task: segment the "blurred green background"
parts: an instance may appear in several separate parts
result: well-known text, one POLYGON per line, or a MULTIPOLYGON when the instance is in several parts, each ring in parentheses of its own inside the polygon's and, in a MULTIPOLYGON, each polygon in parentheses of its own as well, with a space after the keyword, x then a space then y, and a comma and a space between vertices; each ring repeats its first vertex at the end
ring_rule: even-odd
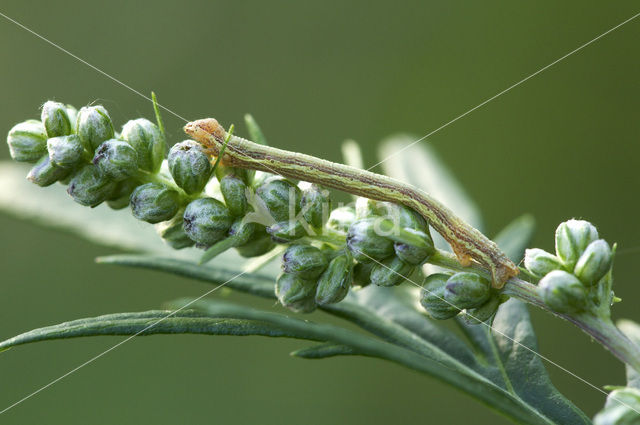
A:
MULTIPOLYGON (((559 1, 252 2, 190 1, 30 2, 2 0, 1 11, 145 94, 155 89, 162 104, 190 119, 214 116, 224 124, 241 124, 244 112, 253 112, 273 145, 340 161, 340 141, 352 137, 362 144, 368 165, 376 163, 376 145, 384 136, 401 131, 422 136, 638 12, 637 1, 559 1)), ((639 320, 640 285, 633 267, 640 260, 639 191, 640 89, 639 18, 432 136, 428 142, 439 152, 484 211, 489 235, 523 212, 533 213, 540 224, 534 245, 552 250, 554 226, 570 217, 584 217, 596 223, 605 238, 620 245, 616 265, 616 293, 625 301, 614 308, 615 317, 639 320)), ((4 414, 0 423, 160 423, 290 424, 507 423, 504 419, 460 393, 429 378, 381 361, 355 358, 308 361, 289 357, 287 353, 305 343, 254 337, 158 336, 133 340, 4 414)), ((203 294, 210 286, 155 273, 95 265, 92 258, 114 251, 0 213, 1 251, 0 340, 38 326, 109 312, 147 310, 178 296, 203 294)), ((134 117, 153 117, 150 103, 0 17, 0 128, 6 132, 16 122, 39 115, 38 107, 49 98, 80 106, 93 102, 105 104, 117 126, 134 117)), ((12 350, 0 356, 0 410, 123 339, 103 337, 36 344, 12 350)), ((623 383, 623 366, 574 327, 540 312, 532 311, 543 354, 598 386, 623 383)), ((605 396, 554 367, 548 368, 556 386, 590 415, 602 406, 605 396)), ((182 120, 164 113, 172 143, 181 140, 182 120)), ((232 299, 263 306, 268 304, 235 294, 232 299)), ((8 149, 0 148, 0 158, 8 159, 8 149)))

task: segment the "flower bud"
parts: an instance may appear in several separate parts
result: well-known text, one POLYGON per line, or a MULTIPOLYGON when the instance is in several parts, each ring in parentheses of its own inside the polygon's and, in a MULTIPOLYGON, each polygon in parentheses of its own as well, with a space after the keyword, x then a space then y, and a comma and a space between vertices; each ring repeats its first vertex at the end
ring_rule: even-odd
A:
POLYGON ((423 231, 427 229, 427 222, 422 216, 412 209, 408 208, 404 206, 388 202, 378 202, 377 207, 379 216, 389 219, 397 226, 403 228, 408 228, 423 231))
POLYGON ((100 173, 99 169, 93 165, 86 165, 74 175, 69 184, 67 191, 70 196, 78 203, 82 205, 94 207, 104 201, 112 194, 116 187, 116 183, 100 173))
POLYGON ((346 206, 334 209, 330 214, 329 218, 327 222, 327 227, 338 232, 347 234, 349 228, 353 223, 356 219, 356 214, 355 209, 351 207, 346 206))
POLYGON ((590 286, 596 285, 606 274, 610 269, 612 261, 612 253, 608 243, 601 239, 589 244, 577 262, 574 272, 575 276, 582 281, 585 285, 590 286))
POLYGON ((378 235, 375 228, 375 218, 369 218, 365 219, 360 219, 354 222, 349 228, 346 240, 347 246, 353 257, 359 262, 370 262, 374 260, 380 261, 393 254, 394 250, 392 241, 383 236, 378 235))
POLYGON ((300 189, 288 181, 280 178, 273 178, 268 180, 258 187, 255 192, 258 198, 262 200, 273 219, 277 222, 281 222, 291 220, 298 214, 301 195, 300 189))
POLYGON ((565 271, 556 270, 549 273, 541 279, 538 285, 542 298, 549 308, 558 313, 571 313, 581 311, 585 309, 587 304, 587 297, 585 288, 577 277, 565 271))
POLYGON ((414 266, 406 263, 396 256, 392 256, 379 263, 374 263, 371 270, 370 279, 371 283, 380 286, 397 286, 409 278, 414 266))
POLYGON ((272 250, 276 245, 263 227, 261 226, 260 230, 254 232, 250 240, 243 245, 237 246, 235 247, 238 253, 243 257, 248 258, 260 256, 272 250))
POLYGON ((72 132, 75 128, 75 127, 77 119, 78 111, 74 106, 70 105, 65 105, 65 109, 71 126, 72 132))
POLYGON ((220 179, 220 190, 223 196, 225 203, 231 214, 237 217, 242 217, 247 213, 248 207, 248 203, 246 194, 247 188, 246 184, 239 178, 232 174, 228 174, 220 179))
POLYGON ((224 204, 216 199, 210 198, 200 198, 189 203, 186 208, 184 215, 184 229, 188 236, 197 243, 204 246, 211 246, 225 237, 230 228, 233 223, 233 218, 224 204))
POLYGON ((55 165, 62 168, 72 168, 78 165, 83 160, 84 152, 84 148, 78 136, 76 135, 70 135, 66 136, 62 136, 49 138, 47 141, 47 147, 49 154, 50 161, 55 165))
POLYGON ((357 197, 355 205, 355 218, 360 219, 369 218, 373 216, 377 216, 379 212, 378 202, 367 198, 361 197, 357 197))
POLYGON ((353 262, 351 258, 348 254, 341 254, 332 259, 327 268, 322 274, 318 280, 318 284, 315 297, 316 303, 322 305, 336 303, 344 299, 348 293, 352 280, 353 262))
POLYGON ((168 163, 170 171, 176 184, 184 190, 188 194, 192 194, 201 192, 208 182, 211 175, 211 163, 201 144, 191 140, 186 140, 176 144, 170 149, 168 156, 168 163))
POLYGON ((126 142, 114 139, 112 139, 102 143, 97 149, 92 163, 97 166, 104 175, 114 180, 119 181, 135 175, 138 169, 137 164, 137 152, 126 142))
POLYGON ((129 206, 130 197, 133 191, 141 184, 138 180, 134 179, 127 179, 117 183, 116 187, 106 200, 107 205, 112 209, 117 210, 122 209, 129 206))
POLYGON ((155 228, 157 232, 166 243, 172 248, 177 250, 192 246, 194 245, 194 241, 190 239, 184 230, 183 225, 183 211, 182 211, 169 220, 155 224, 155 228))
POLYGON ((598 233, 595 227, 587 221, 571 219, 560 224, 556 230, 555 236, 556 254, 562 261, 568 270, 572 270, 581 254, 590 243, 598 239, 598 233))
POLYGON ((27 177, 28 180, 42 187, 45 187, 65 178, 70 172, 70 170, 58 167, 51 163, 49 158, 46 154, 40 160, 30 171, 27 177))
POLYGON ((444 295, 446 285, 449 274, 437 273, 428 276, 425 280, 421 294, 421 298, 420 302, 422 306, 427 312, 430 317, 437 320, 445 320, 456 316, 460 311, 460 310, 446 301, 444 295))
POLYGON ((255 239, 259 235, 266 235, 264 226, 254 222, 246 222, 241 219, 237 219, 232 225, 228 233, 229 236, 235 239, 234 246, 241 246, 246 244, 255 239))
POLYGON ((27 120, 12 127, 7 136, 7 143, 9 147, 11 158, 16 161, 23 162, 37 162, 41 157, 47 153, 47 139, 45 129, 41 122, 34 120, 27 120))
POLYGON ((67 107, 62 103, 51 101, 46 101, 42 107, 41 120, 45 128, 48 138, 70 135, 72 131, 72 125, 69 117, 67 113, 67 107))
POLYGON ((104 141, 114 138, 114 130, 112 122, 106 109, 100 105, 95 106, 90 106, 82 107, 78 113, 76 121, 76 133, 80 138, 84 146, 88 151, 92 152, 104 141))
POLYGON ((137 153, 137 158, 138 168, 155 173, 159 170, 165 155, 166 149, 166 145, 163 135, 155 124, 148 120, 142 118, 128 121, 122 128, 121 138, 131 145, 137 153))
POLYGON ((330 211, 330 199, 328 195, 328 191, 320 189, 318 186, 312 184, 308 189, 303 192, 301 200, 301 211, 302 209, 304 219, 313 227, 320 230, 328 217, 328 211, 330 211))
POLYGON ((447 281, 444 293, 445 300, 456 306, 458 308, 462 309, 478 307, 485 303, 490 297, 490 282, 475 273, 467 272, 459 272, 450 277, 447 281))
POLYGON ((467 324, 472 325, 481 324, 482 322, 486 322, 494 316, 497 311, 500 304, 500 297, 497 295, 492 295, 485 303, 478 307, 473 308, 465 310, 462 316, 462 320, 467 324))
POLYGON ((524 260, 525 268, 534 275, 538 277, 542 277, 554 270, 563 269, 563 265, 558 257, 541 249, 535 248, 525 250, 525 256, 524 260))
POLYGON ((361 263, 357 262, 353 269, 353 286, 364 287, 368 286, 371 282, 370 277, 372 269, 375 263, 361 263))
POLYGON ((293 274, 306 279, 313 279, 319 277, 328 266, 328 261, 323 252, 319 249, 309 245, 294 244, 289 246, 282 256, 282 269, 284 273, 293 274))
POLYGON ((399 258, 406 263, 413 265, 421 265, 429 259, 435 252, 433 242, 429 234, 422 231, 408 227, 403 230, 416 236, 421 238, 426 246, 420 246, 399 242, 394 242, 394 251, 399 258))
POLYGON ((130 204, 133 216, 138 219, 154 224, 163 221, 171 219, 176 214, 180 207, 180 197, 178 192, 160 183, 147 183, 136 188, 131 195, 130 200, 130 204))
POLYGON ((312 312, 316 307, 315 297, 316 285, 315 281, 306 280, 295 275, 283 273, 277 279, 275 287, 275 294, 279 301, 283 306, 292 310, 295 312, 306 313, 312 312))
POLYGON ((303 225, 297 220, 293 220, 289 221, 284 221, 273 224, 266 229, 267 233, 271 235, 272 240, 278 243, 288 243, 301 238, 307 235, 307 233, 303 225))

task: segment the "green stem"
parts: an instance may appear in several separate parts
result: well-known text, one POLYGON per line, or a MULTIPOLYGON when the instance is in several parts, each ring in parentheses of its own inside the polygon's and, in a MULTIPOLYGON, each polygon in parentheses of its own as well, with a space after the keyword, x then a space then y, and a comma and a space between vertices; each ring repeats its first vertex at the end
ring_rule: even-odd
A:
MULTIPOLYGON (((502 293, 535 306, 573 324, 596 340, 620 360, 640 372, 640 348, 626 337, 613 323, 607 315, 597 315, 592 312, 586 312, 578 314, 563 314, 552 311, 544 302, 538 292, 537 288, 534 284, 518 278, 511 278, 502 289, 502 293)), ((479 266, 474 265, 469 267, 461 266, 454 255, 442 250, 437 250, 428 263, 458 271, 472 271, 490 279, 490 274, 479 266)))

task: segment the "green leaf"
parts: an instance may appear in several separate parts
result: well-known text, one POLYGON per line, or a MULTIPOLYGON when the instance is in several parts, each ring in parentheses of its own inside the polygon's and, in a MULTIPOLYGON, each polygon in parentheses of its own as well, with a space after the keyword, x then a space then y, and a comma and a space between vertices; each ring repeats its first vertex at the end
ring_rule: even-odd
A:
MULTIPOLYGON (((537 354, 537 341, 525 303, 512 299, 500 306, 491 327, 485 324, 469 325, 456 318, 458 324, 474 346, 478 356, 484 360, 485 368, 481 372, 499 386, 518 397, 556 423, 590 424, 589 418, 566 398, 554 387, 540 358, 537 354)), ((513 261, 517 262, 521 259, 533 233, 534 221, 530 216, 525 215, 515 220, 496 236, 495 241, 513 261)))
POLYGON ((531 214, 526 214, 517 218, 510 223, 494 237, 494 241, 509 258, 517 264, 523 257, 525 250, 529 244, 534 234, 535 228, 535 220, 531 214))
POLYGON ((275 277, 266 274, 246 273, 240 272, 236 269, 230 269, 219 267, 217 262, 206 265, 199 265, 195 263, 183 260, 147 255, 116 255, 98 258, 97 262, 103 264, 113 264, 159 271, 194 279, 218 285, 225 284, 226 287, 243 292, 269 298, 275 298, 274 291, 275 277))
MULTIPOLYGON (((622 319, 617 322, 618 327, 631 341, 637 345, 640 345, 640 325, 630 320, 626 319, 622 319)), ((640 373, 633 368, 627 364, 626 369, 627 386, 640 390, 640 373)))
POLYGON ((392 177, 422 189, 444 204, 455 213, 477 229, 482 229, 483 225, 482 217, 478 208, 448 168, 440 159, 432 148, 425 143, 410 144, 419 138, 404 134, 399 134, 385 139, 380 146, 379 153, 380 160, 385 160, 382 164, 386 174, 392 177))
POLYGON ((245 123, 250 137, 253 142, 263 145, 268 145, 267 141, 260 127, 254 118, 251 114, 246 114, 244 117, 245 123))
POLYGON ((190 334, 235 335, 239 336, 256 335, 317 340, 298 330, 276 326, 271 323, 254 320, 234 318, 221 318, 209 317, 193 311, 181 311, 169 316, 173 311, 155 310, 154 311, 112 314, 66 322, 51 326, 36 329, 19 335, 0 343, 0 351, 19 345, 40 341, 90 336, 109 335, 130 335, 143 336, 155 334, 190 334))
POLYGON ((344 345, 332 343, 325 343, 323 344, 319 344, 306 348, 297 350, 291 353, 292 356, 308 359, 320 359, 345 355, 361 355, 351 347, 344 345))

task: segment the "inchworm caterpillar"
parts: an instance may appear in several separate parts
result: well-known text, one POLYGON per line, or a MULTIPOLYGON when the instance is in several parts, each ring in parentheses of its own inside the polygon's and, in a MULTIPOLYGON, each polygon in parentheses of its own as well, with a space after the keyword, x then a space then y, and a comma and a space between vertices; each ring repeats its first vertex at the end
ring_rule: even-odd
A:
MULTIPOLYGON (((422 215, 449 243, 463 266, 470 265, 473 259, 491 272, 494 286, 500 289, 508 279, 518 274, 518 268, 498 247, 493 241, 455 215, 446 207, 423 191, 389 177, 306 155, 257 144, 234 135, 228 142, 221 161, 224 165, 270 172, 284 176, 322 185, 349 193, 376 200, 397 203, 413 209, 422 215)), ((226 131, 215 119, 209 118, 188 123, 184 128, 186 133, 205 147, 210 155, 217 156, 225 140, 226 131)))

